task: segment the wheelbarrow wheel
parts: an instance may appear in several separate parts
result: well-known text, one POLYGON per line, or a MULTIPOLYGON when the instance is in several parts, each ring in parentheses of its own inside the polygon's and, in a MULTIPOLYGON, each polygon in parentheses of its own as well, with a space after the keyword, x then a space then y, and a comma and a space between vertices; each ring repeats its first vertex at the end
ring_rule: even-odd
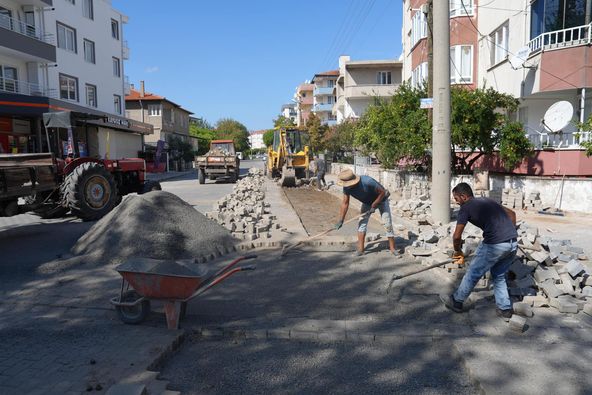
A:
POLYGON ((180 313, 179 317, 181 321, 182 320, 186 317, 187 306, 187 302, 181 302, 180 307, 180 313))
MULTIPOLYGON (((150 312, 151 308, 149 300, 144 300, 134 306, 116 306, 117 313, 122 322, 129 324, 138 324, 144 321, 147 316, 150 312)), ((134 290, 128 290, 123 294, 122 298, 122 302, 133 302, 139 299, 140 295, 134 290)))

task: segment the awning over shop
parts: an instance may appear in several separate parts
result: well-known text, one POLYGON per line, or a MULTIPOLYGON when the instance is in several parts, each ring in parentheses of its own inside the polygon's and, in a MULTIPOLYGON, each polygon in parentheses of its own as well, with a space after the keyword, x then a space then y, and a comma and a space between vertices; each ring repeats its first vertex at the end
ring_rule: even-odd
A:
POLYGON ((144 123, 125 118, 108 115, 98 115, 72 111, 62 111, 58 112, 43 113, 43 121, 46 128, 69 128, 87 124, 109 128, 127 132, 141 134, 145 135, 149 134, 153 134, 153 126, 149 124, 144 123))

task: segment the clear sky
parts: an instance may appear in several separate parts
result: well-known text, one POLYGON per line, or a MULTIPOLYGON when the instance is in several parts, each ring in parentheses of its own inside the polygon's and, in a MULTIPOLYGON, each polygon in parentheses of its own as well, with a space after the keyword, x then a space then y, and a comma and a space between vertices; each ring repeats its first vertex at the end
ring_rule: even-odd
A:
POLYGON ((401 26, 402 0, 171 0, 167 2, 151 0, 112 0, 113 7, 129 16, 129 23, 124 26, 124 36, 131 50, 130 60, 125 62, 125 73, 138 88, 140 80, 145 80, 146 90, 164 96, 213 124, 220 118, 229 117, 240 121, 250 130, 266 129, 272 127, 272 121, 280 112, 281 105, 290 101, 298 84, 313 77, 315 73, 338 68, 338 57, 343 54, 351 56, 351 60, 384 59, 397 59, 401 52, 401 26))

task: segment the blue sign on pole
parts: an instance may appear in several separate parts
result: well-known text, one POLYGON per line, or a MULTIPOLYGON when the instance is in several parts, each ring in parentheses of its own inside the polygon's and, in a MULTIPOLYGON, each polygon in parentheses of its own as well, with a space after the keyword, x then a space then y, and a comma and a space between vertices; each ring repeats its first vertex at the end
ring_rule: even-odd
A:
POLYGON ((424 109, 425 108, 433 108, 433 98, 421 98, 420 101, 420 108, 424 109))

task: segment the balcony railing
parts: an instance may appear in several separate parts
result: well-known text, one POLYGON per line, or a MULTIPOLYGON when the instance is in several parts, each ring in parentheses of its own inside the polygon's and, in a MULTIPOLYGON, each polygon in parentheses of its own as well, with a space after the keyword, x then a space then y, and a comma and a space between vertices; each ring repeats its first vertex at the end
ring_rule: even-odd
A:
POLYGON ((555 148, 553 149, 568 148, 574 149, 581 148, 581 143, 589 141, 592 141, 592 132, 559 133, 552 133, 540 132, 531 128, 527 136, 535 149, 555 148))
POLYGON ((333 107, 333 104, 317 104, 313 106, 313 112, 331 112, 333 107))
POLYGON ((128 41, 126 40, 124 40, 122 44, 122 56, 124 60, 129 60, 130 54, 130 49, 128 45, 128 41))
POLYGON ((40 96, 44 97, 57 98, 57 91, 55 90, 44 87, 39 84, 7 78, 0 77, 0 92, 9 93, 19 94, 31 96, 40 96))
POLYGON ((332 95, 333 93, 334 87, 316 87, 313 92, 314 97, 315 96, 326 95, 332 95))
POLYGON ((54 35, 49 34, 41 34, 39 30, 34 26, 25 23, 17 19, 4 15, 0 15, 0 28, 7 29, 12 31, 43 42, 50 44, 55 45, 54 35))
POLYGON ((124 78, 124 93, 125 95, 129 95, 131 92, 131 86, 129 78, 129 76, 125 75, 124 78))
POLYGON ((541 51, 571 47, 583 45, 588 45, 592 43, 592 22, 591 24, 560 30, 544 33, 534 38, 528 44, 532 54, 541 51))

